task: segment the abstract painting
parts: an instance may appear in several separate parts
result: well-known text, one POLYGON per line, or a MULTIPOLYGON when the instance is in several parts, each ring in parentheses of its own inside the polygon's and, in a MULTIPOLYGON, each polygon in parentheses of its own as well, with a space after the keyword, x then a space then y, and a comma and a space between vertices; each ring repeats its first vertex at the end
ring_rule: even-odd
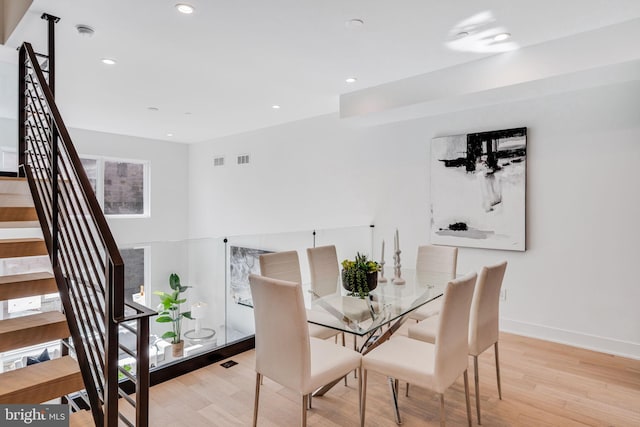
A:
POLYGON ((230 272, 230 294, 234 302, 238 304, 252 306, 252 301, 250 289, 249 278, 249 274, 260 274, 259 257, 262 254, 269 253, 269 251, 244 247, 230 246, 230 262, 229 266, 230 272))
POLYGON ((519 128, 433 138, 431 145, 431 244, 525 251, 525 209, 527 128, 519 128))

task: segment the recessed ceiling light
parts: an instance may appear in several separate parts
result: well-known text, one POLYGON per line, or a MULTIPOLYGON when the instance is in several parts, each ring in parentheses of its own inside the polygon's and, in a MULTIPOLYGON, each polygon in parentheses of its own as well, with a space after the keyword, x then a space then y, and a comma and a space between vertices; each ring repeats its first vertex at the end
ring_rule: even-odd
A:
POLYGON ((281 108, 280 105, 273 104, 271 108, 274 109, 279 109, 281 108))
POLYGON ((353 83, 357 81, 357 78, 355 77, 350 77, 345 80, 346 83, 353 83))
POLYGON ((93 28, 87 25, 82 24, 78 24, 77 26, 76 24, 76 29, 79 35, 86 38, 90 38, 94 33, 95 32, 93 28))
POLYGON ((110 65, 114 65, 116 64, 116 60, 109 58, 104 58, 101 60, 103 64, 110 65))
POLYGON ((469 35, 469 33, 465 31, 461 32, 460 31, 457 35, 456 33, 456 38, 463 38, 469 35))
POLYGON ((354 29, 362 27, 364 25, 364 21, 361 19, 356 19, 358 18, 354 19, 347 20, 345 24, 347 28, 352 29, 354 29))
POLYGON ((495 35, 493 39, 498 42, 506 40, 510 38, 512 34, 508 33, 501 33, 496 35, 495 35))
POLYGON ((159 108, 151 106, 146 108, 148 109, 148 110, 156 112, 157 111, 159 111, 159 108))
POLYGON ((166 136, 168 137, 172 137, 173 135, 173 133, 167 133, 166 136))
POLYGON ((184 14, 192 14, 194 11, 194 7, 188 4, 180 3, 175 5, 178 11, 184 14))

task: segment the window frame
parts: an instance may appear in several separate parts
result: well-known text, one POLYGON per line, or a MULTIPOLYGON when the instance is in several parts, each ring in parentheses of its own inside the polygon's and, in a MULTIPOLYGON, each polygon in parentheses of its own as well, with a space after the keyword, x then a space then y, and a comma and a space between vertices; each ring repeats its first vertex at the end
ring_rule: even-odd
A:
POLYGON ((104 214, 107 219, 130 219, 151 218, 150 199, 150 161, 146 160, 92 155, 79 155, 80 159, 92 160, 96 160, 96 186, 95 191, 98 202, 104 214), (143 213, 139 214, 109 214, 105 212, 105 204, 104 200, 105 192, 105 162, 122 163, 129 163, 143 166, 143 213))

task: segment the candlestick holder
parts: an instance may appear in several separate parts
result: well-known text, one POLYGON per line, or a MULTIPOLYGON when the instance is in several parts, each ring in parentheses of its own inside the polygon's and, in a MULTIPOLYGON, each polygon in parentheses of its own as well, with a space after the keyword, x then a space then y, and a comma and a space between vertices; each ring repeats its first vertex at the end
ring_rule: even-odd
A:
POLYGON ((398 285, 405 284, 406 282, 401 276, 401 268, 400 255, 401 251, 402 250, 398 249, 395 251, 394 258, 394 277, 392 281, 393 283, 398 285))
POLYGON ((388 280, 388 279, 384 277, 384 268, 385 262, 383 259, 380 263, 380 268, 379 273, 378 282, 382 283, 386 283, 388 280))

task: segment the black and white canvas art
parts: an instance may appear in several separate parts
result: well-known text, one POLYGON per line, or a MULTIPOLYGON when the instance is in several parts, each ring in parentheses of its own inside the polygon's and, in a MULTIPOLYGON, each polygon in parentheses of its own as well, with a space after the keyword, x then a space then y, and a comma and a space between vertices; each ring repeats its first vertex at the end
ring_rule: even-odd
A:
POLYGON ((511 129, 433 138, 431 145, 431 240, 432 244, 524 251, 525 245, 526 136, 526 127, 511 129))
POLYGON ((244 247, 230 246, 230 261, 229 265, 230 271, 230 293, 234 302, 238 304, 252 306, 252 301, 250 289, 249 278, 249 274, 260 274, 259 259, 259 255, 271 252, 264 250, 244 247))

